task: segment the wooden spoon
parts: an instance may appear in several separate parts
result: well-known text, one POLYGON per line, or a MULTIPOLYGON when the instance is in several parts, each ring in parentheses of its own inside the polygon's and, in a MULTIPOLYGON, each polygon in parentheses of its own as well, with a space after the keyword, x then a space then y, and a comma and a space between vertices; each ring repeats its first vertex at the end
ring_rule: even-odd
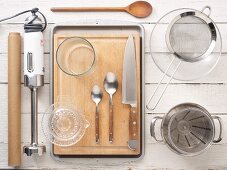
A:
POLYGON ((94 11, 99 12, 110 11, 114 12, 118 11, 122 11, 127 12, 132 15, 139 18, 144 18, 150 15, 152 11, 152 7, 151 4, 145 1, 136 1, 131 4, 125 7, 55 7, 51 8, 51 11, 54 12, 81 12, 94 11))

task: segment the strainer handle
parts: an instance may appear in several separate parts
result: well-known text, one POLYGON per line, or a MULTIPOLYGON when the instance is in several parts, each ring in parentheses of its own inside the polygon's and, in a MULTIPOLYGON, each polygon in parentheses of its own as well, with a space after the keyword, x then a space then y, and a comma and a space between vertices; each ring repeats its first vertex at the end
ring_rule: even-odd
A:
POLYGON ((211 7, 210 6, 206 6, 202 8, 201 12, 203 13, 209 17, 211 13, 211 7), (205 12, 206 8, 207 9, 209 10, 207 14, 205 12))
POLYGON ((157 116, 153 118, 151 122, 150 129, 150 133, 153 138, 158 142, 162 142, 165 140, 161 139, 157 139, 156 136, 155 131, 155 127, 154 129, 157 120, 161 120, 164 118, 157 116))
POLYGON ((155 95, 163 81, 167 74, 174 61, 176 58, 175 56, 171 61, 164 73, 161 79, 156 87, 154 92, 148 101, 147 105, 146 106, 147 109, 151 111, 155 109, 160 101, 167 88, 171 81, 172 81, 173 77, 178 69, 181 63, 181 62, 180 60, 176 67, 171 76, 169 80, 166 84, 159 97, 157 101, 154 105, 155 106, 150 106, 150 104, 152 101, 155 95))
POLYGON ((216 116, 212 116, 212 118, 218 120, 220 128, 219 135, 218 139, 214 140, 213 139, 213 143, 219 143, 222 139, 222 121, 220 117, 216 116))

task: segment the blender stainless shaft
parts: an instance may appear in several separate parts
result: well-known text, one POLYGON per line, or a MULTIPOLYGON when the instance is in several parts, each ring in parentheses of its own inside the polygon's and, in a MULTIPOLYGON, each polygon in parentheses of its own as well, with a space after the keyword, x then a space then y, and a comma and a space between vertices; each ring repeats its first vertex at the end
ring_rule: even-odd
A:
POLYGON ((38 96, 38 89, 39 88, 35 87, 31 89, 31 114, 32 112, 31 117, 31 143, 33 144, 37 144, 38 142, 38 100, 37 102, 38 96))
POLYGON ((44 145, 38 145, 38 87, 32 87, 30 88, 31 92, 31 144, 28 146, 24 146, 24 153, 25 153, 29 156, 30 156, 35 153, 41 155, 46 151, 46 149, 44 145))

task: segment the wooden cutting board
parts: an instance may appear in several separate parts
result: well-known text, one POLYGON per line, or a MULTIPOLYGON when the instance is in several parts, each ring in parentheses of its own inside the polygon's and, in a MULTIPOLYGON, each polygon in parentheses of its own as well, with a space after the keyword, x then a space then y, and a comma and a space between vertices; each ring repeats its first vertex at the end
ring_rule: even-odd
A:
POLYGON ((140 56, 141 52, 140 45, 140 38, 139 34, 133 34, 136 50, 137 89, 138 107, 139 139, 140 145, 135 151, 129 150, 127 142, 129 139, 129 118, 130 106, 122 104, 122 79, 123 61, 126 42, 129 35, 105 34, 89 35, 80 35, 72 34, 70 35, 54 34, 54 81, 54 102, 56 102, 59 95, 68 95, 72 98, 75 105, 85 116, 90 123, 90 124, 83 138, 75 145, 68 147, 61 147, 54 145, 53 150, 54 154, 59 155, 139 155, 141 151, 141 128, 140 124, 141 118, 141 110, 140 106, 141 93, 140 88, 141 84, 140 65, 140 56), (56 62, 56 50, 60 43, 68 37, 84 37, 93 45, 96 55, 96 62, 93 71, 89 74, 83 77, 78 78, 68 75, 61 71, 56 62), (114 137, 112 145, 109 142, 109 96, 106 92, 103 86, 104 77, 106 76, 107 72, 112 72, 116 74, 119 85, 117 91, 113 96, 114 122, 114 137), (99 116, 100 140, 99 144, 96 144, 95 139, 95 105, 91 98, 91 90, 96 83, 100 87, 103 93, 103 98, 99 105, 99 116))

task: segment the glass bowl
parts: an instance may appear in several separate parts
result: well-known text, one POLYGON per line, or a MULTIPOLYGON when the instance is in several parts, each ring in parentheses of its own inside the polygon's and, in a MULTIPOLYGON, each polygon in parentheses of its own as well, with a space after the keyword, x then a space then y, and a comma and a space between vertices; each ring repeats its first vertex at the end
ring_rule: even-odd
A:
POLYGON ((92 45, 87 39, 79 37, 72 37, 65 39, 58 47, 56 53, 56 61, 60 69, 65 73, 72 76, 81 76, 85 75, 91 71, 95 63, 96 58, 95 51, 92 45))

